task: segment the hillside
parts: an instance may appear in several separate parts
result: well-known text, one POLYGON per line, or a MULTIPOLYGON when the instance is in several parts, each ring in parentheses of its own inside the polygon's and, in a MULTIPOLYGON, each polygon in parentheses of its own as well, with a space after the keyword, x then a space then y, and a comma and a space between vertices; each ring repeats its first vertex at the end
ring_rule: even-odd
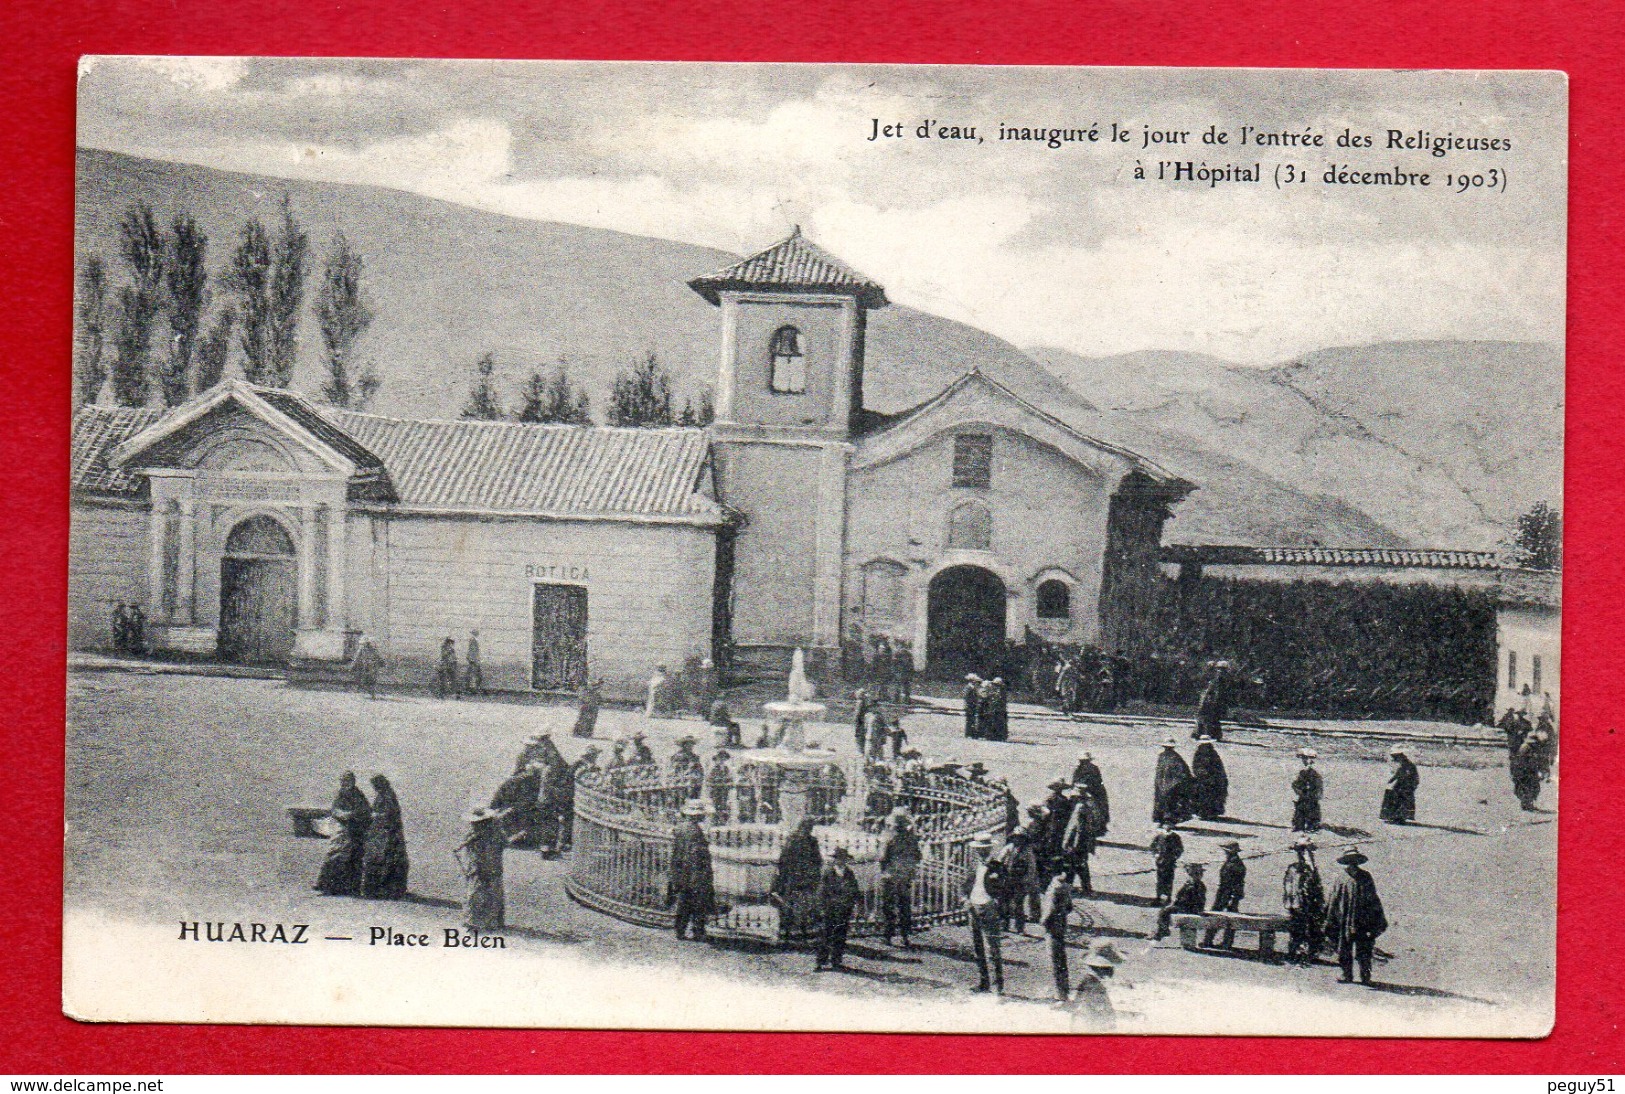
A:
MULTIPOLYGON (((1398 350, 1363 357, 1372 373, 1354 393, 1344 388, 1350 351, 1326 351, 1274 372, 1240 369, 1195 354, 1160 353, 1091 360, 1057 350, 1034 351, 1040 362, 990 333, 896 304, 871 315, 865 395, 871 408, 888 413, 922 402, 973 366, 1082 430, 1140 452, 1201 485, 1169 526, 1170 541, 1479 546, 1490 521, 1476 505, 1499 476, 1507 499, 1540 497, 1557 455, 1533 420, 1549 417, 1524 401, 1527 421, 1509 423, 1476 400, 1510 398, 1506 385, 1460 383, 1426 413, 1407 402, 1419 393, 1389 375, 1411 360, 1398 350), (1486 424, 1462 452, 1449 448, 1453 417, 1486 424), (1531 427, 1515 444, 1479 443, 1516 425, 1531 427)), ((114 258, 119 217, 133 202, 147 202, 163 220, 182 210, 194 215, 211 239, 210 267, 223 266, 247 217, 271 221, 285 193, 311 236, 317 264, 334 231, 342 229, 366 259, 365 287, 377 318, 361 349, 385 381, 374 411, 404 416, 455 417, 466 397, 472 364, 485 351, 496 353, 499 383, 510 404, 530 370, 566 360, 601 415, 616 372, 652 349, 672 373, 680 394, 696 394, 714 378, 718 313, 685 286, 687 279, 735 260, 722 251, 574 225, 518 219, 388 189, 265 178, 81 149, 78 160, 77 250, 114 258)), ((295 387, 316 392, 322 380, 316 324, 306 318, 295 387)))

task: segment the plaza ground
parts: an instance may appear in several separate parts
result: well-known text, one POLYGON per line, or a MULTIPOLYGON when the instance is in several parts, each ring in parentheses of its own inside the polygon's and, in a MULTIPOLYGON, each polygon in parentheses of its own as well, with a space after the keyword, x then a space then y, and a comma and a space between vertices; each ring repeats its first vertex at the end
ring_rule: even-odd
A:
MULTIPOLYGON (((462 814, 489 799, 528 734, 546 728, 572 760, 586 743, 568 737, 574 707, 390 695, 375 701, 344 691, 297 689, 277 680, 76 671, 69 676, 66 898, 70 924, 112 924, 170 939, 179 920, 311 922, 313 934, 360 937, 377 924, 438 935, 460 922, 461 877, 451 853, 466 832, 462 814), (410 901, 391 903, 323 897, 310 891, 326 844, 293 837, 286 806, 328 804, 345 769, 389 775, 401 799, 412 860, 410 901)), ((1517 1032, 1549 1011, 1554 979, 1555 816, 1521 812, 1510 795, 1503 750, 1422 742, 1407 749, 1422 769, 1418 824, 1395 828, 1376 819, 1387 768, 1387 743, 1340 736, 1315 740, 1327 785, 1321 869, 1329 879, 1338 847, 1357 842, 1369 856, 1393 928, 1381 939, 1377 989, 1337 986, 1335 966, 1300 968, 1150 943, 1155 914, 1149 856, 1151 775, 1164 728, 1013 718, 1010 742, 967 741, 950 714, 911 714, 904 722, 912 742, 930 756, 982 761, 1030 802, 1071 769, 1081 746, 1092 750, 1111 791, 1112 827, 1093 865, 1097 896, 1086 904, 1098 934, 1115 938, 1127 958, 1117 1001, 1131 1027, 1137 1009, 1157 1029, 1278 1028, 1298 1032, 1409 1028, 1431 1012, 1499 1031, 1498 1016, 1518 1014, 1517 1032), (1241 1000, 1280 1010, 1279 1019, 1227 1012, 1241 1000)), ((968 993, 976 974, 963 928, 934 928, 908 953, 867 939, 853 943, 850 972, 813 974, 811 956, 742 943, 696 944, 614 920, 576 905, 562 891, 567 862, 515 851, 507 857, 508 951, 477 966, 508 971, 533 963, 534 975, 634 982, 640 968, 655 986, 682 980, 793 1011, 734 1019, 762 1028, 886 1028, 891 1014, 902 1028, 1067 1029, 1052 1008, 1047 946, 1035 934, 1006 942, 1008 1001, 996 1005, 968 993)), ((1238 838, 1250 868, 1244 910, 1277 910, 1291 836, 1288 826, 1299 736, 1239 729, 1222 746, 1232 785, 1226 820, 1185 825, 1186 857, 1217 864, 1219 838, 1238 838)), ((639 712, 605 710, 598 737, 642 727, 663 759, 676 736, 705 728, 691 720, 644 720, 639 712)), ((828 725, 815 730, 831 747, 851 749, 850 726, 828 725)), ((366 970, 367 952, 343 948, 343 967, 366 970)), ((691 1024, 706 1024, 704 1008, 690 1008, 691 1024)), ((650 1025, 690 1024, 651 1016, 650 1025)))

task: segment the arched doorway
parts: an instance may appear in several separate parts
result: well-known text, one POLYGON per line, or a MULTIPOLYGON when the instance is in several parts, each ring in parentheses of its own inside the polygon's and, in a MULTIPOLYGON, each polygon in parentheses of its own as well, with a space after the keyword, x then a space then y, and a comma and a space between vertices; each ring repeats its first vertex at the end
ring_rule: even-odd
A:
POLYGON ((297 591, 295 553, 289 535, 275 519, 259 515, 239 523, 228 536, 221 565, 221 601, 218 656, 223 660, 246 664, 284 661, 293 648, 297 591))
POLYGON ((985 676, 999 674, 1005 649, 1006 607, 1006 589, 1000 578, 984 568, 971 565, 960 565, 944 569, 931 580, 928 593, 928 631, 927 654, 929 670, 933 675, 946 676, 974 672, 985 676))

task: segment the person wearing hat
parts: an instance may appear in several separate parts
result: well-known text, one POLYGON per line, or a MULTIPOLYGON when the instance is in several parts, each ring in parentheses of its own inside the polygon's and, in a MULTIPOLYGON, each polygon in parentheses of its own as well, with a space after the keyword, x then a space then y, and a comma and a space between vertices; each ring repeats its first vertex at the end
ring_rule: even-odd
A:
POLYGON ((630 763, 636 766, 653 766, 657 763, 653 752, 647 742, 645 733, 641 730, 637 730, 630 737, 631 748, 630 763))
POLYGON ((896 806, 888 816, 880 860, 881 899, 885 938, 889 945, 899 935, 904 949, 912 949, 912 887, 923 856, 920 842, 907 808, 896 806))
POLYGON ((1061 841, 1060 856, 1060 873, 1072 880, 1087 895, 1093 893, 1089 860, 1096 848, 1096 831, 1099 827, 1096 809, 1091 796, 1077 787, 1068 787, 1066 793, 1073 806, 1061 841))
POLYGON ((1106 1030, 1114 1027, 1116 1014, 1111 1001, 1107 983, 1114 976, 1116 967, 1124 960, 1110 940, 1098 940, 1090 946, 1085 962, 1085 969, 1074 989, 1073 998, 1073 1014, 1092 1030, 1106 1030))
POLYGON ((869 716, 875 705, 867 687, 860 687, 854 691, 854 714, 853 727, 855 746, 859 755, 865 755, 867 748, 867 737, 871 720, 869 716))
POLYGON ((1184 758, 1176 751, 1176 742, 1171 736, 1162 743, 1162 750, 1158 757, 1154 779, 1154 792, 1152 822, 1160 825, 1164 823, 1176 826, 1188 820, 1193 815, 1189 804, 1192 773, 1184 758))
POLYGON ((982 735, 985 739, 996 741, 1009 741, 1008 693, 1002 677, 996 677, 987 683, 987 695, 982 706, 983 718, 991 723, 984 727, 982 735))
POLYGON ((1154 859, 1156 883, 1156 898, 1159 903, 1165 904, 1172 899, 1176 868, 1184 850, 1183 841, 1171 824, 1164 823, 1158 826, 1157 834, 1152 838, 1149 849, 1154 859))
POLYGON ((811 937, 817 924, 819 892, 823 865, 822 853, 814 830, 816 822, 814 816, 810 814, 801 818, 782 846, 769 892, 770 898, 779 909, 780 942, 785 943, 805 941, 811 937))
POLYGON ((1090 751, 1082 750, 1079 754, 1078 760, 1071 777, 1071 782, 1092 796, 1099 812, 1100 829, 1095 835, 1102 836, 1106 833, 1110 820, 1109 799, 1101 771, 1095 762, 1090 751))
POLYGON ((482 661, 478 630, 473 628, 470 632, 466 645, 464 683, 464 694, 478 696, 484 694, 482 661))
POLYGON ((1371 969, 1375 940, 1388 929, 1388 922, 1373 879, 1362 867, 1369 859, 1352 845, 1336 861, 1345 868, 1345 873, 1335 878, 1327 903, 1324 929, 1327 940, 1336 946, 1341 975, 1339 983, 1352 983, 1355 964, 1359 967, 1360 983, 1371 985, 1371 969))
POLYGON ((675 684, 668 673, 667 666, 663 664, 657 666, 647 685, 647 695, 644 714, 646 718, 666 717, 673 712, 675 684))
POLYGON ((1071 784, 1057 778, 1048 785, 1050 793, 1044 804, 1049 813, 1044 831, 1045 841, 1039 852, 1039 862, 1045 873, 1045 881, 1065 867, 1065 835, 1078 799, 1072 791, 1071 784))
POLYGON ((1199 739, 1204 736, 1214 741, 1223 740, 1222 720, 1228 712, 1227 688, 1224 670, 1216 664, 1199 698, 1194 729, 1191 737, 1199 739))
POLYGON ((457 653, 454 639, 447 635, 441 644, 436 677, 436 696, 441 699, 458 697, 459 690, 457 653))
POLYGON ((852 867, 852 857, 848 849, 843 846, 834 849, 821 874, 818 895, 821 924, 821 934, 815 969, 842 969, 850 923, 861 895, 860 886, 852 867))
POLYGON ((1308 834, 1300 834, 1294 842, 1295 861, 1287 866, 1283 879, 1283 905, 1289 920, 1288 960, 1312 963, 1321 950, 1321 936, 1325 907, 1324 889, 1313 855, 1316 845, 1308 834))
MULTIPOLYGON (((1246 866, 1241 857, 1241 846, 1238 840, 1226 839, 1219 844, 1226 856, 1220 867, 1212 908, 1214 912, 1238 912, 1245 894, 1246 866)), ((1224 927, 1220 946, 1226 950, 1234 947, 1234 928, 1224 927)), ((1219 932, 1218 927, 1209 927, 1205 933, 1202 945, 1211 946, 1219 932)))
POLYGON ((1064 874, 1057 874, 1044 891, 1040 902, 1038 920, 1048 937, 1053 979, 1058 1001, 1065 1002, 1070 996, 1071 986, 1066 945, 1068 920, 1076 910, 1071 883, 1064 874))
POLYGON ((488 805, 501 816, 501 826, 509 843, 518 849, 535 849, 540 843, 540 798, 542 790, 543 768, 540 762, 526 759, 529 748, 520 757, 514 773, 499 785, 488 805))
POLYGON ((1401 749, 1395 748, 1390 753, 1394 766, 1383 795, 1380 810, 1380 819, 1390 824, 1406 824, 1414 821, 1416 812, 1416 792, 1419 785, 1419 773, 1416 765, 1401 749))
POLYGON ((365 691, 370 699, 377 700, 379 676, 383 666, 383 660, 370 636, 362 633, 357 639, 356 652, 350 664, 353 685, 359 690, 365 691))
POLYGON ((981 694, 982 682, 979 676, 973 673, 966 675, 963 692, 964 712, 964 736, 969 739, 975 739, 982 736, 980 727, 981 719, 981 694))
POLYGON ((705 786, 717 824, 728 824, 730 816, 730 793, 733 788, 734 778, 729 762, 731 757, 728 749, 717 749, 710 767, 705 774, 705 786))
POLYGON ((700 797, 704 782, 704 771, 703 762, 694 750, 697 738, 688 734, 678 737, 676 750, 670 762, 671 778, 682 801, 700 797))
POLYGON ((673 909, 675 934, 678 939, 686 939, 691 927, 695 941, 706 940, 706 923, 715 910, 716 903, 713 867, 708 841, 701 823, 707 812, 705 801, 693 797, 680 808, 680 819, 674 831, 666 898, 667 906, 673 909))
POLYGON ((499 821, 502 813, 489 807, 473 809, 466 817, 469 827, 468 835, 456 850, 455 855, 464 875, 467 886, 464 923, 472 931, 499 931, 505 927, 505 907, 503 877, 503 853, 506 843, 499 821))
POLYGON ((973 858, 972 865, 964 880, 962 891, 979 977, 976 992, 992 991, 1002 996, 1004 988, 1002 952, 1002 911, 1007 881, 1003 864, 992 856, 993 838, 990 832, 978 832, 970 842, 973 858))
POLYGON ((1197 862, 1185 862, 1184 867, 1188 878, 1170 901, 1160 910, 1154 940, 1166 938, 1170 931, 1172 917, 1177 914, 1201 914, 1206 908, 1207 889, 1203 880, 1204 866, 1197 862))
POLYGON ((1191 762, 1192 777, 1191 808, 1197 817, 1207 820, 1215 820, 1223 816, 1227 805, 1229 783, 1226 768, 1216 748, 1214 739, 1204 736, 1198 738, 1191 762))
POLYGON ((1318 754, 1311 747, 1298 750, 1302 766, 1290 785, 1295 797, 1292 826, 1294 832, 1317 832, 1322 824, 1321 802, 1324 786, 1322 777, 1313 765, 1318 754))
POLYGON ((1004 908, 1005 929, 1017 934, 1024 934, 1027 921, 1041 921, 1040 906, 1044 888, 1044 879, 1034 847, 1033 832, 1029 827, 1018 824, 1009 829, 1009 836, 998 856, 1006 871, 1007 887, 1004 908))
POLYGON ((605 682, 602 677, 591 679, 583 685, 577 696, 578 712, 572 730, 572 735, 579 738, 591 738, 594 734, 602 700, 602 690, 605 682))

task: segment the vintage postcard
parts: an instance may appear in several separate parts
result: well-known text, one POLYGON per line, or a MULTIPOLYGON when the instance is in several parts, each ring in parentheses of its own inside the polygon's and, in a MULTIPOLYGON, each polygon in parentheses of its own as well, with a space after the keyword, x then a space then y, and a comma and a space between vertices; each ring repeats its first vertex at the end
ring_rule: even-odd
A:
POLYGON ((64 1010, 87 1021, 972 1032, 1540 1037, 1552 1028, 1555 991, 1567 103, 1562 73, 1206 70, 89 57, 79 78, 68 643, 64 1010))

